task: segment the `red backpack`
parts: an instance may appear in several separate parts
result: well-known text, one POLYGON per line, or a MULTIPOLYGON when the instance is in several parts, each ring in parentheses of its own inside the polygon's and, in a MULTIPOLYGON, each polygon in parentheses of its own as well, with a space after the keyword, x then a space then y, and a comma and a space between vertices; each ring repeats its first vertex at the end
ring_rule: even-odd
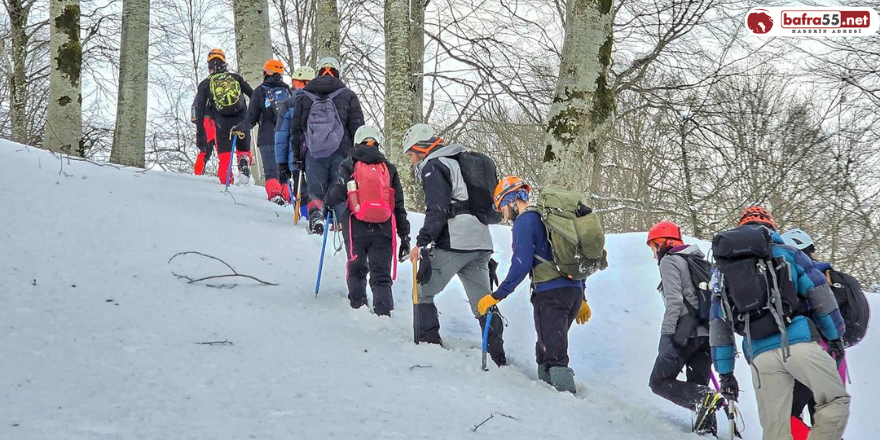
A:
POLYGON ((391 177, 386 163, 370 164, 362 162, 356 162, 354 169, 353 178, 357 185, 357 190, 348 193, 348 201, 352 214, 360 221, 371 223, 384 223, 392 217, 394 206, 394 191, 391 185, 391 177))

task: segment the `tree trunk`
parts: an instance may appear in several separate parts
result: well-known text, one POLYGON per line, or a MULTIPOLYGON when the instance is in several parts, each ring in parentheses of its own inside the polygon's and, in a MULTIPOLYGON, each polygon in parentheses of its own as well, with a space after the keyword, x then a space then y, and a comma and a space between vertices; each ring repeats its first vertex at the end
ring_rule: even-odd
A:
POLYGON ((409 67, 411 86, 411 105, 414 122, 423 122, 424 115, 423 108, 423 103, 424 42, 425 34, 424 29, 425 9, 429 0, 409 0, 409 67))
POLYGON ((569 0, 568 5, 564 41, 558 80, 554 100, 549 113, 545 139, 546 145, 541 176, 542 186, 555 186, 584 192, 589 197, 599 178, 598 165, 602 147, 610 131, 615 105, 612 91, 607 87, 607 71, 611 61, 612 41, 612 0, 569 0))
POLYGON ((82 132, 81 95, 81 79, 82 49, 80 43, 80 9, 78 0, 52 0, 50 4, 50 88, 47 118, 46 135, 44 141, 44 147, 52 151, 81 156, 85 155, 82 132))
POLYGON ((340 57, 340 22, 338 14, 336 0, 316 0, 316 13, 314 22, 315 26, 313 34, 316 45, 312 50, 317 53, 317 60, 329 56, 340 57))
POLYGON ((390 160, 400 171, 401 183, 407 198, 407 204, 414 208, 420 199, 421 191, 411 172, 405 172, 411 169, 411 164, 402 149, 402 138, 406 130, 415 123, 422 121, 422 67, 424 27, 423 21, 415 21, 416 17, 412 16, 413 9, 421 5, 421 19, 425 18, 422 0, 385 0, 386 73, 385 80, 384 130, 386 151, 390 160), (417 35, 419 42, 412 41, 417 35))
POLYGON ((33 3, 20 0, 8 0, 7 5, 7 11, 10 17, 11 51, 12 71, 9 77, 9 93, 11 129, 12 141, 24 144, 29 143, 27 105, 27 76, 26 65, 30 38, 26 30, 31 7, 33 3))
MULTIPOLYGON (((268 10, 268 0, 233 0, 233 10, 235 19, 236 51, 239 68, 239 72, 251 86, 255 88, 261 84, 263 80, 262 65, 273 56, 271 43, 268 10)), ((265 180, 259 148, 251 148, 254 159, 252 168, 255 181, 259 184, 263 184, 265 180)), ((252 138, 257 139, 255 128, 252 138)))
POLYGON ((120 61, 116 124, 110 162, 137 167, 145 167, 146 119, 147 111, 148 67, 150 12, 150 0, 123 0, 122 31, 120 53, 120 61))

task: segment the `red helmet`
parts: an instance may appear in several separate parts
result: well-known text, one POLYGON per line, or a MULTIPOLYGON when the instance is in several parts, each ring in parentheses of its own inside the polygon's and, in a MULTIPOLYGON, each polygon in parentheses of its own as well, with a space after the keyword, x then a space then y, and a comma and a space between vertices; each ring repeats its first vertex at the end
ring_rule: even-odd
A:
POLYGON ((775 231, 777 230, 777 224, 774 218, 770 212, 761 206, 755 205, 756 206, 751 206, 745 209, 742 214, 739 223, 740 227, 745 224, 759 224, 767 227, 775 231))
POLYGON ((647 244, 650 245, 653 240, 660 239, 670 239, 678 241, 681 241, 681 234, 679 226, 673 222, 664 220, 654 225, 648 232, 647 244))

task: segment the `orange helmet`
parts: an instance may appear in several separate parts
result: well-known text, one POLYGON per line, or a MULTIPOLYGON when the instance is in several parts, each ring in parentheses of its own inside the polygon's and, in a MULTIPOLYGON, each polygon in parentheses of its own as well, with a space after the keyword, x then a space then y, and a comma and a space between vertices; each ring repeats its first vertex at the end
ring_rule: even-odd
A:
POLYGON ((283 75, 284 71, 284 66, 282 62, 274 59, 270 59, 264 64, 263 69, 264 73, 269 76, 276 74, 283 75))
POLYGON ((520 195, 522 199, 527 200, 531 191, 531 187, 520 179, 519 177, 510 175, 500 180, 494 191, 494 206, 496 210, 500 210, 504 206, 512 202, 516 198, 511 198, 505 202, 505 196, 521 191, 525 193, 520 195))
POLYGON ((755 205, 756 206, 751 206, 745 209, 741 216, 739 223, 740 226, 746 224, 759 224, 767 227, 773 230, 777 230, 777 224, 774 218, 770 212, 761 206, 755 205))
POLYGON ((226 61, 225 54, 223 50, 218 48, 214 48, 208 53, 207 60, 209 62, 213 59, 218 59, 223 62, 225 63, 226 61))
POLYGON ((648 232, 647 243, 649 245, 656 240, 660 239, 664 239, 678 241, 682 240, 679 226, 673 222, 665 220, 654 225, 648 232))

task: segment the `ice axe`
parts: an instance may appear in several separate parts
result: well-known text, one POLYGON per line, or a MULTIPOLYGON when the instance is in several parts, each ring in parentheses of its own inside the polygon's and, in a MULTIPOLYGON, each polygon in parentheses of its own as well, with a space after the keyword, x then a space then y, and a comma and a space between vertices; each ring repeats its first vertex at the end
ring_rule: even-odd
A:
POLYGON ((298 181, 296 189, 296 195, 294 209, 295 210, 294 217, 294 224, 297 226, 300 218, 301 198, 301 191, 303 175, 303 170, 298 170, 298 181))

